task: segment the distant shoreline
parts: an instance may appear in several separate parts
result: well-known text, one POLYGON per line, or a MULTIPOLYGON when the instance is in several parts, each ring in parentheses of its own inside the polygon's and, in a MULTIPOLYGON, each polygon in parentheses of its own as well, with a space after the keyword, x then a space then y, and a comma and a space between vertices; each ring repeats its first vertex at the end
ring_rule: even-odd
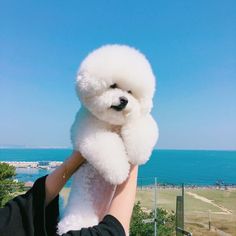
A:
POLYGON ((0 163, 5 163, 15 167, 16 168, 42 168, 42 170, 45 166, 45 169, 55 168, 61 165, 62 163, 62 161, 0 161, 0 163))
POLYGON ((0 149, 72 149, 72 147, 70 146, 0 146, 0 149))
MULTIPOLYGON (((184 188, 188 190, 195 189, 199 189, 203 190, 204 189, 221 190, 236 190, 236 184, 230 185, 224 185, 220 186, 212 185, 201 185, 193 184, 195 185, 187 184, 189 185, 184 185, 184 188)), ((171 185, 157 184, 157 189, 174 189, 178 189, 178 190, 182 188, 182 186, 178 184, 174 185, 176 184, 171 185)), ((155 185, 144 185, 142 186, 138 185, 138 189, 141 190, 149 190, 154 189, 155 185)))

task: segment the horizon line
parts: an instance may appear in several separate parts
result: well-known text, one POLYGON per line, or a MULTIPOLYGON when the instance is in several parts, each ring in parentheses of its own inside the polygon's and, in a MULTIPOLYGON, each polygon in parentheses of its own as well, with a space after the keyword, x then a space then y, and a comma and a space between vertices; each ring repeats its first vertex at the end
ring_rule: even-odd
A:
MULTIPOLYGON (((42 145, 44 146, 28 145, 0 145, 0 149, 72 149, 72 146, 50 146, 42 145)), ((156 147, 152 150, 157 150, 155 151, 162 150, 180 151, 236 151, 236 149, 222 149, 202 148, 197 149, 191 148, 158 148, 156 147)))

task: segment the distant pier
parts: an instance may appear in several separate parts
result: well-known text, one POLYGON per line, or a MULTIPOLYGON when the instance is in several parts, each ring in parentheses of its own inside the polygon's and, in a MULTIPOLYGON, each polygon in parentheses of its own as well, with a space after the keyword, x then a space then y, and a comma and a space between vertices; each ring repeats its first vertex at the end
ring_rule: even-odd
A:
POLYGON ((16 168, 31 168, 44 169, 48 169, 55 168, 61 165, 63 163, 60 161, 27 161, 0 161, 0 163, 6 163, 10 165, 15 167, 16 168))

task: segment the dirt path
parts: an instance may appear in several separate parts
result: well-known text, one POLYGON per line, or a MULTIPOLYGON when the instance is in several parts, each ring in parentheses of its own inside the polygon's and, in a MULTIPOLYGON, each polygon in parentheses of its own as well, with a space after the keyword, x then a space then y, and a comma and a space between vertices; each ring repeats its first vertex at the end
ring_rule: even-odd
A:
MULTIPOLYGON (((216 233, 217 236, 232 236, 232 234, 228 233, 225 232, 213 226, 211 226, 211 228, 210 232, 212 232, 216 233)), ((197 225, 201 226, 202 227, 207 230, 208 230, 209 226, 208 224, 200 223, 198 221, 197 225)), ((196 225, 196 223, 197 222, 184 222, 186 223, 192 225, 190 224, 196 225)))
POLYGON ((232 211, 228 209, 213 202, 213 200, 211 200, 195 193, 190 192, 186 192, 188 195, 194 197, 196 199, 200 200, 204 202, 212 205, 218 208, 224 212, 224 213, 228 214, 232 214, 232 211))

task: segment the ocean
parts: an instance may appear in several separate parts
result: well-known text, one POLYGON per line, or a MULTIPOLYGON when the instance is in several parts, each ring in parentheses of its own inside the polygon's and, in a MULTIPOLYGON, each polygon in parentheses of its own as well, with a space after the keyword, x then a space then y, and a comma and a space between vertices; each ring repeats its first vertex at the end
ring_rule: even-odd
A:
MULTIPOLYGON (((138 183, 140 185, 148 185, 154 183, 154 177, 157 177, 157 182, 161 184, 174 185, 183 183, 187 185, 209 186, 214 185, 218 182, 230 185, 236 185, 236 151, 211 151, 189 150, 154 150, 150 159, 147 163, 139 168, 138 183)), ((71 149, 15 149, 0 149, 0 161, 63 161, 71 153, 71 149)), ((17 173, 16 178, 22 181, 34 181, 39 177, 49 173, 51 170, 47 170, 28 168, 17 168, 17 173)))

